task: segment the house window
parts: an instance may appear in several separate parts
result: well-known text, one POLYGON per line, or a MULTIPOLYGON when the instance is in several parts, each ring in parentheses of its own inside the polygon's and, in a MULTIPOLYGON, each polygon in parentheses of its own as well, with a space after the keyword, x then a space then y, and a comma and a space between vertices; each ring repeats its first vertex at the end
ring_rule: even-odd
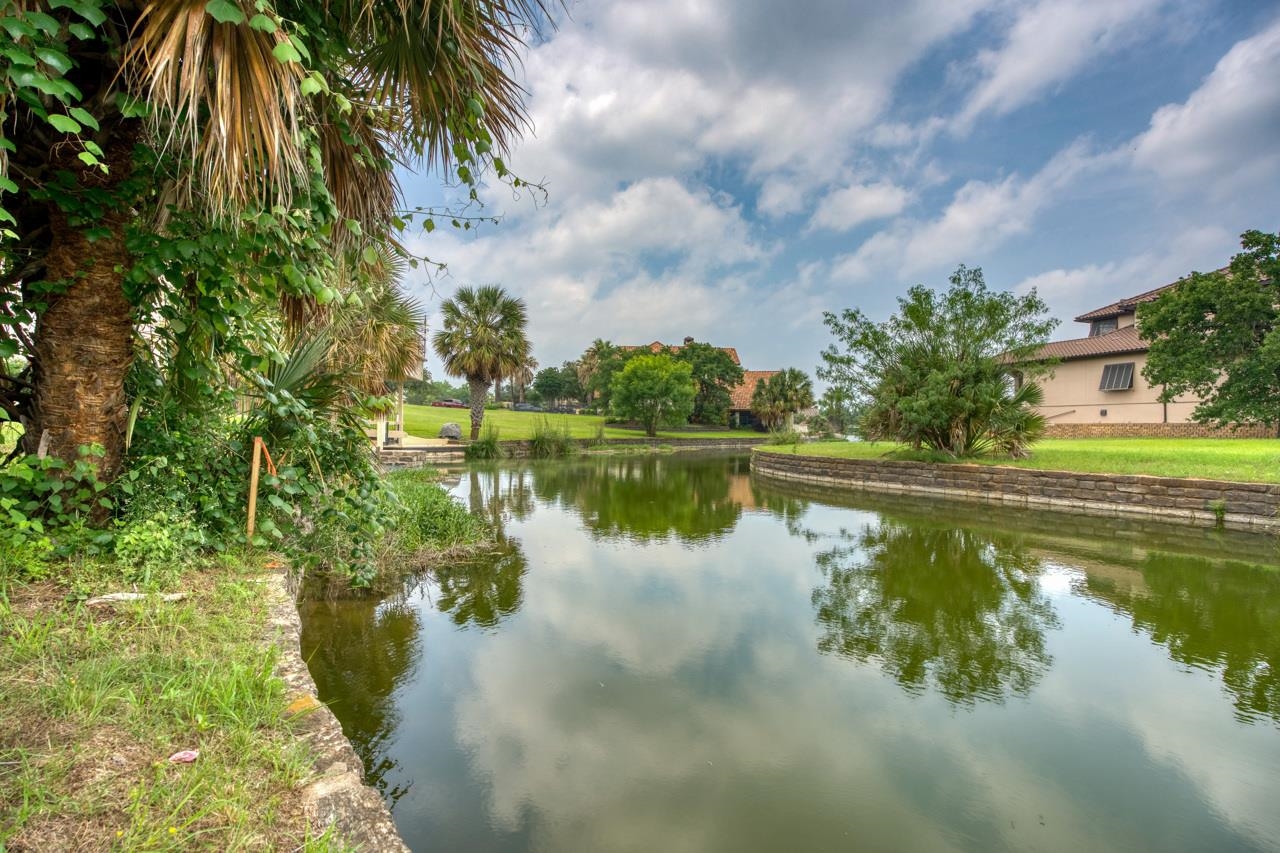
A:
POLYGON ((1094 320, 1091 325, 1090 336, 1097 336, 1109 333, 1117 330, 1118 326, 1118 317, 1111 317, 1109 318, 1094 320))
POLYGON ((1124 362, 1126 363, 1109 364, 1104 366, 1099 390, 1106 391, 1119 391, 1132 390, 1135 362, 1124 362))

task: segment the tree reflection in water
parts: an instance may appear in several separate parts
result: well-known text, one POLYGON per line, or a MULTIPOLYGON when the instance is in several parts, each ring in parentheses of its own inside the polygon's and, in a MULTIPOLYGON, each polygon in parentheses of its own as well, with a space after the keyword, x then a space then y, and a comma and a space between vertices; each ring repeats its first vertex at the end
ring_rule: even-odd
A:
POLYGON ((660 457, 644 456, 592 460, 579 464, 546 466, 534 469, 534 489, 541 500, 556 502, 578 515, 594 538, 619 538, 644 542, 674 538, 683 542, 696 543, 715 539, 731 531, 741 517, 743 506, 742 496, 730 494, 733 475, 745 476, 746 460, 727 460, 723 458, 687 459, 675 465, 660 457), (745 470, 736 472, 735 464, 745 470))
POLYGON ((1280 724, 1280 575, 1274 567, 1182 555, 1148 554, 1128 584, 1114 574, 1088 573, 1082 592, 1131 617, 1133 625, 1167 648, 1175 662, 1219 672, 1235 706, 1237 718, 1248 721, 1269 719, 1280 724))
POLYGON ((910 693, 921 693, 930 685, 952 703, 970 704, 977 700, 1001 701, 1007 694, 1027 695, 1047 670, 1052 660, 1046 649, 1046 631, 1060 624, 1050 602, 1037 586, 1039 564, 1018 539, 957 528, 936 528, 885 519, 857 534, 841 534, 849 542, 818 554, 817 561, 827 583, 813 591, 812 600, 822 632, 818 650, 861 662, 874 661, 910 693))
POLYGON ((527 560, 517 542, 499 535, 496 551, 459 563, 432 569, 430 575, 439 590, 435 603, 440 612, 448 613, 454 624, 463 627, 470 625, 487 629, 496 628, 504 619, 518 611, 523 597, 523 580, 527 570, 527 560))
POLYGON ((400 715, 392 694, 408 675, 418 669, 421 652, 421 626, 418 613, 407 601, 407 591, 379 603, 372 599, 304 602, 300 607, 302 618, 301 649, 317 687, 319 698, 334 709, 346 734, 365 765, 367 782, 377 788, 392 805, 408 791, 408 785, 388 790, 386 776, 398 763, 391 759, 389 738, 400 726, 400 715))

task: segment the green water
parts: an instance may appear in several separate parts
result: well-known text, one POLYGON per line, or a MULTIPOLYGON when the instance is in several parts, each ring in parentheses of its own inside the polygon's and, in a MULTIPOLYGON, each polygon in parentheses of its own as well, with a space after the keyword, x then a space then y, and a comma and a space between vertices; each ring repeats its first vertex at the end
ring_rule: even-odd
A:
POLYGON ((1280 850, 1280 578, 1272 539, 876 495, 844 495, 751 479, 745 457, 609 459, 464 471, 455 490, 460 499, 501 524, 502 548, 493 558, 414 581, 386 601, 309 605, 302 642, 318 685, 362 755, 406 840, 417 851, 1280 850))

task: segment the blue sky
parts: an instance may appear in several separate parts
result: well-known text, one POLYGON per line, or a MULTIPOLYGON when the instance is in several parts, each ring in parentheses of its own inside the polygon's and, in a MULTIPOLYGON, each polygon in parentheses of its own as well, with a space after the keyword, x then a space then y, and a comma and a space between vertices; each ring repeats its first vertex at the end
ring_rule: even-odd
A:
MULTIPOLYGON (((738 348, 748 369, 814 368, 828 339, 821 311, 855 307, 880 320, 912 283, 941 287, 957 264, 983 267, 989 286, 1023 292, 1035 286, 1061 321, 1056 338, 1084 334, 1070 318, 1093 307, 1227 262, 1245 229, 1280 230, 1280 4, 1197 0, 912 0, 897 3, 745 0, 583 0, 526 53, 521 73, 533 128, 506 160, 519 175, 547 183, 545 205, 498 185, 486 191, 487 211, 503 221, 465 234, 444 229, 411 240, 414 250, 448 264, 448 273, 407 283, 431 310, 461 284, 499 283, 528 302, 535 355, 544 366, 577 356, 596 336, 622 343, 695 338, 738 348)), ((408 205, 436 205, 451 197, 434 176, 403 174, 408 205)))

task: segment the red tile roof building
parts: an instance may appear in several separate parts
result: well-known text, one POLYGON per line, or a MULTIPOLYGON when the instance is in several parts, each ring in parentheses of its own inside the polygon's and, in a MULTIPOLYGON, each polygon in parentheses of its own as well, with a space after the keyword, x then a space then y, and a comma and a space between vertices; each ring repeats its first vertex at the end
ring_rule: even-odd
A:
MULTIPOLYGON (((751 401, 758 381, 767 380, 780 371, 772 370, 743 370, 743 382, 729 389, 730 397, 730 424, 745 424, 754 422, 754 418, 751 414, 751 401)), ((684 347, 695 342, 692 337, 686 337, 682 344, 667 344, 657 340, 645 345, 625 345, 618 347, 626 352, 645 348, 655 354, 665 352, 674 355, 684 347)), ((725 352, 736 365, 741 366, 741 360, 735 347, 718 347, 721 351, 725 352)))

